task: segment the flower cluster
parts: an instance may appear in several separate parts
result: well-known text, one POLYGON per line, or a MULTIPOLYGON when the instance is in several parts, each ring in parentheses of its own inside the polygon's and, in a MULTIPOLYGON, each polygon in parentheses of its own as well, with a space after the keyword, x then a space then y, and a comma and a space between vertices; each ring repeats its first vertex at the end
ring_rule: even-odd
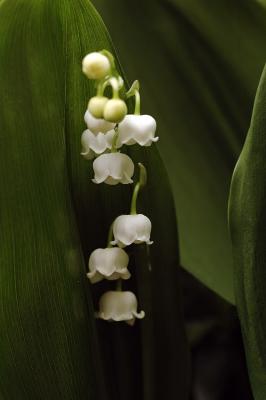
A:
MULTIPOLYGON (((125 94, 123 80, 116 68, 112 54, 106 50, 89 53, 82 61, 82 70, 87 77, 96 81, 96 95, 89 100, 88 106, 84 117, 87 128, 83 133, 81 139, 82 150, 81 155, 88 160, 93 160, 94 177, 92 181, 96 184, 104 183, 109 185, 126 184, 133 184, 134 164, 130 157, 121 151, 122 146, 137 144, 141 146, 149 146, 159 138, 155 136, 156 128, 156 121, 151 115, 140 115, 140 101, 139 84, 136 80, 125 94), (128 108, 126 102, 133 95, 135 99, 135 107, 134 114, 128 114, 128 108), (108 98, 105 94, 107 86, 111 88, 112 97, 108 98)), ((99 248, 93 251, 89 258, 89 271, 87 275, 92 284, 105 279, 117 282, 116 290, 106 292, 99 300, 99 310, 96 314, 98 318, 111 321, 126 321, 129 325, 133 325, 136 318, 142 319, 145 315, 144 311, 137 312, 138 303, 135 294, 129 291, 122 291, 122 281, 132 277, 128 269, 129 257, 124 248, 129 245, 142 243, 151 244, 150 238, 151 232, 151 222, 147 216, 137 213, 137 200, 139 191, 146 183, 146 168, 139 162, 140 174, 139 180, 135 186, 132 197, 130 214, 118 216, 111 225, 106 248, 99 248)))

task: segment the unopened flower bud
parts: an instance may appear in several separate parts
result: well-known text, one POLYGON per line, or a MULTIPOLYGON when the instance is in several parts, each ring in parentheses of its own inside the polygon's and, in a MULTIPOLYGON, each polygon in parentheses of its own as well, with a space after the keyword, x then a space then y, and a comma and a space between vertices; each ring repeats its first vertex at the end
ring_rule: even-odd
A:
POLYGON ((118 123, 123 120, 125 116, 127 113, 127 108, 126 104, 123 100, 119 99, 112 99, 108 100, 104 108, 104 112, 103 115, 105 120, 110 122, 117 123, 118 123))
POLYGON ((104 110, 106 104, 109 99, 107 97, 103 96, 95 96, 91 98, 88 104, 88 109, 91 114, 96 118, 103 118, 103 114, 104 110))
POLYGON ((108 75, 110 71, 110 62, 108 58, 102 54, 98 52, 92 52, 85 56, 82 62, 82 70, 85 75, 90 79, 101 79, 108 75))

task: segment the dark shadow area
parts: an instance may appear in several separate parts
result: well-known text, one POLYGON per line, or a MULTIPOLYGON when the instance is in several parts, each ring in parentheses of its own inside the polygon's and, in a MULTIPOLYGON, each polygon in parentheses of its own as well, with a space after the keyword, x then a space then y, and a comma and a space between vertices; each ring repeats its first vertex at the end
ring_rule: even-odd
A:
POLYGON ((184 297, 184 306, 186 326, 188 336, 191 350, 192 391, 190 400, 253 400, 249 382, 244 351, 239 321, 235 307, 224 300, 206 287, 184 270, 181 271, 182 282, 184 297))

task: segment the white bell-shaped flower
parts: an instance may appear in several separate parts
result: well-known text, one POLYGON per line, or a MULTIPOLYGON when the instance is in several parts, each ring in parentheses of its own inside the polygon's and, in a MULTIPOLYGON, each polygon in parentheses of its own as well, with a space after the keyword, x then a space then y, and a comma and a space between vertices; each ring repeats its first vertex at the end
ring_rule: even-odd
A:
POLYGON ((132 183, 132 177, 134 173, 134 164, 130 158, 125 154, 116 152, 112 153, 104 154, 95 159, 93 163, 93 167, 95 175, 93 182, 99 184, 103 182, 110 185, 115 185, 119 183, 126 184, 132 183))
POLYGON ((96 315, 98 318, 110 321, 124 321, 130 325, 134 324, 136 318, 141 319, 146 315, 144 311, 137 312, 138 303, 135 294, 129 291, 109 291, 101 296, 99 303, 99 311, 96 315))
POLYGON ((83 132, 83 133, 81 137, 81 142, 82 148, 81 155, 86 159, 91 159, 100 154, 104 153, 106 150, 111 149, 112 145, 112 141, 115 133, 114 129, 104 134, 100 132, 96 134, 93 133, 88 129, 83 132))
POLYGON ((126 252, 120 248, 116 247, 111 248, 106 248, 104 249, 100 248, 93 251, 90 256, 89 261, 89 271, 86 276, 90 279, 91 283, 96 283, 100 281, 104 278, 108 280, 125 279, 129 279, 131 275, 127 268, 129 262, 129 258, 126 252))
POLYGON ((148 115, 138 115, 128 114, 119 125, 118 129, 118 133, 117 147, 121 147, 123 144, 130 145, 137 143, 142 146, 150 146, 154 142, 158 141, 159 137, 155 137, 156 125, 156 121, 152 116, 148 115))
POLYGON ((84 116, 85 123, 86 123, 89 130, 95 134, 101 132, 101 133, 105 133, 115 128, 115 123, 109 122, 101 118, 96 118, 87 110, 84 116))
POLYGON ((148 217, 142 214, 136 214, 134 215, 122 215, 116 218, 113 224, 113 229, 114 241, 110 242, 113 244, 116 244, 120 247, 124 247, 136 243, 136 244, 143 243, 151 244, 154 242, 150 241, 151 229, 151 222, 148 217))

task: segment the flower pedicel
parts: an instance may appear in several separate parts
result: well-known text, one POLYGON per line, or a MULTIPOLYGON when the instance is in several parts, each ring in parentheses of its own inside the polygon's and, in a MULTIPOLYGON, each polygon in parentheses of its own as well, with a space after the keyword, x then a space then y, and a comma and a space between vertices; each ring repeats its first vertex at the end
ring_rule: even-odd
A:
MULTIPOLYGON (((117 71, 112 54, 106 50, 89 53, 83 60, 82 69, 87 78, 96 80, 96 95, 89 100, 88 107, 84 117, 88 129, 84 131, 81 138, 82 150, 81 155, 88 160, 95 158, 93 162, 94 177, 93 182, 97 184, 104 183, 109 185, 126 184, 133 184, 134 164, 130 157, 121 151, 124 145, 137 145, 149 147, 159 139, 155 136, 156 128, 156 121, 151 115, 140 115, 140 104, 139 81, 134 81, 130 89, 125 93, 124 88, 124 81, 117 71), (128 110, 126 102, 133 95, 135 99, 135 108, 133 114, 127 114, 128 110), (105 90, 109 86, 113 94, 109 99, 105 94, 105 90)), ((96 314, 97 318, 109 321, 125 321, 128 325, 133 325, 136 318, 141 319, 145 316, 144 311, 137 312, 138 303, 134 292, 122 290, 122 281, 129 279, 131 275, 128 269, 129 257, 124 248, 132 244, 146 243, 146 245, 152 244, 150 238, 152 225, 150 220, 147 216, 137 213, 137 200, 139 192, 146 184, 147 174, 145 167, 139 162, 140 173, 139 180, 135 186, 132 196, 130 211, 129 215, 121 215, 116 218, 110 228, 106 248, 99 248, 94 250, 89 257, 89 271, 87 275, 93 285, 104 279, 117 282, 116 289, 104 293, 99 300, 99 310, 96 314)))

